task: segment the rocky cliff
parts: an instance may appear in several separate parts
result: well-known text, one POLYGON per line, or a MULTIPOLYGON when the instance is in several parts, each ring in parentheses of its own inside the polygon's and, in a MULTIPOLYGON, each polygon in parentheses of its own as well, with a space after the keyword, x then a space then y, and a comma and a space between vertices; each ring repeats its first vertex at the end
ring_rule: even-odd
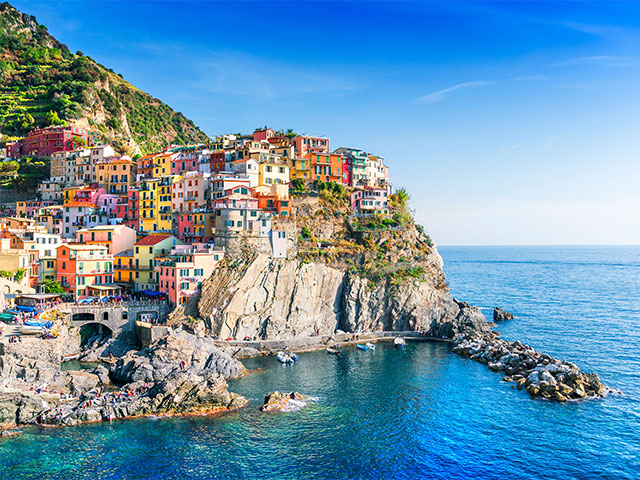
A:
MULTIPOLYGON (((335 266, 317 262, 303 262, 298 259, 274 259, 260 254, 224 265, 204 283, 198 312, 211 333, 220 337, 273 339, 333 333, 337 331, 356 332, 389 330, 408 331, 428 330, 435 335, 450 338, 459 333, 487 333, 490 327, 478 309, 452 299, 447 288, 426 278, 414 278, 398 283, 389 278, 383 281, 372 282, 363 275, 335 266)), ((441 260, 435 249, 430 257, 437 272, 441 272, 441 260)))

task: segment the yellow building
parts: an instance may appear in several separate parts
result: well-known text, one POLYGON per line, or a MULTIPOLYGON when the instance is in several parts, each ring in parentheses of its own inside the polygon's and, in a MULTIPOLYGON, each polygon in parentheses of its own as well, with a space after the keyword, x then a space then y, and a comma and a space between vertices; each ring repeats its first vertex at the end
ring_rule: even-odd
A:
POLYGON ((155 179, 148 179, 139 184, 139 214, 140 230, 144 232, 151 232, 156 230, 158 225, 156 213, 157 211, 156 201, 157 197, 157 189, 159 180, 155 179))
POLYGON ((167 232, 172 232, 172 221, 173 217, 172 208, 172 179, 170 175, 159 178, 160 180, 157 186, 157 199, 156 203, 157 207, 156 215, 157 221, 157 227, 154 231, 167 232))
POLYGON ((259 164, 259 174, 258 185, 270 185, 290 182, 290 169, 289 165, 281 161, 266 161, 259 164))
POLYGON ((130 186, 135 185, 137 169, 137 163, 132 160, 126 155, 108 162, 97 164, 98 176, 98 183, 105 188, 107 193, 112 194, 126 194, 130 186))
POLYGON ((166 153, 158 154, 154 157, 153 162, 153 177, 157 178, 171 174, 171 166, 173 158, 177 157, 177 153, 167 152, 166 153))
POLYGON ((135 267, 134 250, 130 249, 114 255, 114 282, 121 283, 133 284, 135 281, 135 267))
POLYGON ((170 254, 172 248, 176 245, 182 245, 183 243, 171 234, 159 233, 152 233, 138 241, 134 246, 134 257, 135 277, 134 281, 136 290, 147 290, 145 289, 157 290, 157 282, 155 270, 155 262, 157 258, 170 254))
POLYGON ((311 177, 311 160, 306 159, 302 158, 294 158, 290 170, 290 179, 292 180, 298 178, 306 181, 310 181, 311 177))
POLYGON ((75 186, 77 187, 66 187, 64 190, 64 203, 68 203, 74 200, 76 192, 83 187, 79 187, 75 186))

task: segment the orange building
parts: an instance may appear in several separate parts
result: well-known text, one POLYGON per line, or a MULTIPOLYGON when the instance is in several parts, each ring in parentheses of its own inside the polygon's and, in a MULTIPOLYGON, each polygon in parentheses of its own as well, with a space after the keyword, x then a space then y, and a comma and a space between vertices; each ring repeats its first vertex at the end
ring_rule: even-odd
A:
POLYGON ((120 287, 113 284, 113 256, 108 253, 108 247, 100 245, 80 245, 69 244, 58 246, 57 251, 57 280, 66 291, 75 295, 76 299, 92 296, 104 296, 119 293, 120 287))
POLYGON ((341 155, 329 153, 308 153, 303 157, 310 161, 310 181, 319 180, 326 182, 333 182, 342 183, 342 176, 343 160, 341 155))

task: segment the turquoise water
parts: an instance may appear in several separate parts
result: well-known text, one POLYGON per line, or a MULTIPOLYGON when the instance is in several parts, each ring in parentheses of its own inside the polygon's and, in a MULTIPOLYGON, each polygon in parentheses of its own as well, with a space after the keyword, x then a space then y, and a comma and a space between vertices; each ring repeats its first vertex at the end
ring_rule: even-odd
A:
POLYGON ((605 382, 626 392, 623 396, 563 405, 530 399, 482 365, 454 355, 444 345, 420 344, 399 352, 390 346, 379 346, 375 352, 345 351, 341 359, 319 352, 304 354, 296 365, 284 367, 271 358, 244 361, 248 367, 263 370, 231 383, 231 389, 249 396, 251 403, 246 410, 224 416, 134 420, 61 429, 25 429, 23 435, 0 440, 0 478, 76 479, 221 478, 308 478, 559 479, 636 479, 640 470, 640 257, 640 248, 450 248, 441 248, 452 294, 488 309, 498 304, 519 317, 499 326, 505 337, 521 339, 537 348, 578 363, 584 369, 598 371, 605 382), (272 390, 294 390, 316 396, 317 401, 298 411, 287 413, 259 413, 263 394, 272 390))

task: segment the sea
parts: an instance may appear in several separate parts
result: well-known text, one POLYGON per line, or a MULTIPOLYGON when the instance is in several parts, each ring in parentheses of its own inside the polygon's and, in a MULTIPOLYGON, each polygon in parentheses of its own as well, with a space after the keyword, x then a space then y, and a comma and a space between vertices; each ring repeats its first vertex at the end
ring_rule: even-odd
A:
POLYGON ((370 353, 346 348, 338 358, 321 351, 301 355, 297 364, 284 366, 272 358, 250 359, 243 363, 256 372, 230 383, 230 389, 248 397, 251 403, 244 410, 215 417, 149 418, 63 428, 24 428, 21 435, 0 439, 0 479, 477 479, 640 479, 640 247, 440 247, 452 295, 481 307, 488 316, 497 305, 517 316, 497 327, 504 338, 521 341, 559 358, 577 363, 583 370, 599 372, 603 383, 623 392, 600 399, 561 404, 530 398, 483 365, 456 355, 443 344, 411 344, 401 351, 382 343, 370 353), (313 401, 292 406, 289 412, 259 412, 266 391, 296 391, 313 396, 313 401))

